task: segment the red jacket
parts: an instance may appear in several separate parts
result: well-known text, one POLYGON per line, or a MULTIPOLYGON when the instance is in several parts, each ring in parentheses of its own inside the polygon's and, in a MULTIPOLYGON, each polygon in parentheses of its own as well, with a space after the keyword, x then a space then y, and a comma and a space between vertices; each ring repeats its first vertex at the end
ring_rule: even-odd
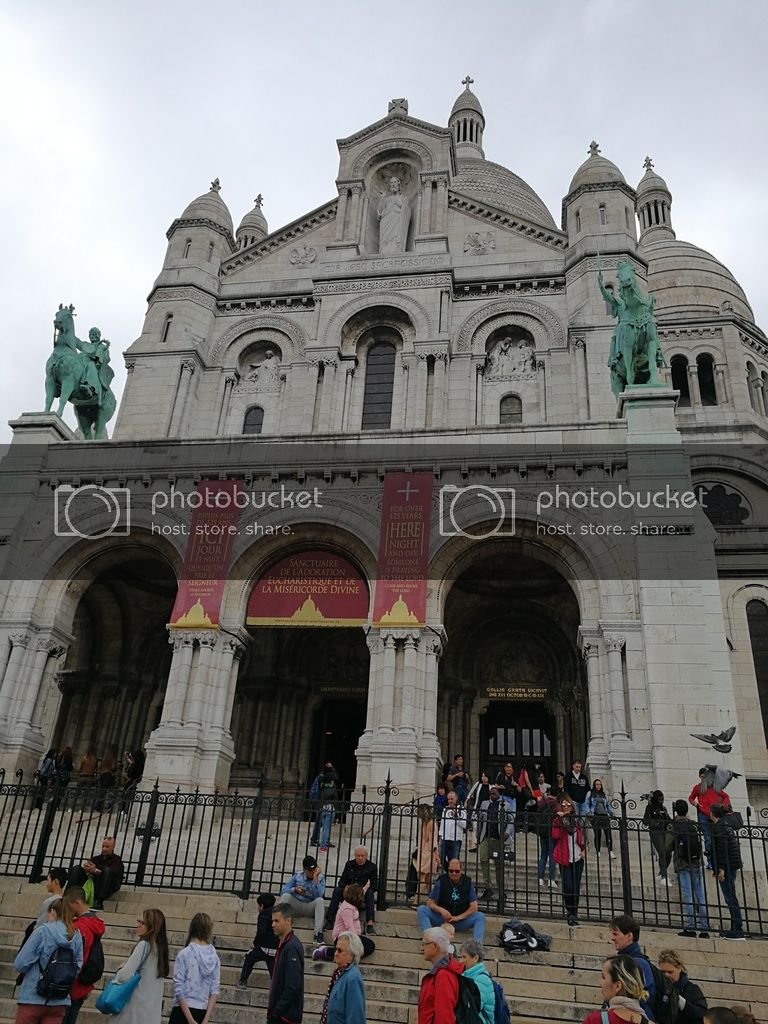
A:
POLYGON ((418 1004, 418 1024, 455 1024, 455 1010, 458 1000, 458 982, 455 975, 463 973, 463 965, 451 957, 439 961, 422 980, 418 1004))
MULTIPOLYGON (((105 931, 105 922, 92 911, 75 919, 75 928, 81 933, 83 942, 83 966, 88 959, 95 935, 103 938, 105 931)), ((70 990, 70 996, 73 1001, 85 998, 94 989, 94 984, 84 984, 80 982, 78 976, 73 983, 70 990)))
POLYGON ((688 802, 696 805, 698 809, 709 817, 712 806, 721 802, 726 809, 730 809, 730 800, 728 794, 723 791, 718 791, 711 787, 702 792, 699 784, 696 784, 689 795, 688 802))
MULTIPOLYGON (((554 861, 562 867, 571 863, 570 850, 569 842, 571 837, 563 824, 563 820, 561 816, 555 815, 552 825, 552 836, 554 840, 553 855, 554 861)), ((584 841, 581 827, 576 825, 573 830, 573 834, 580 849, 584 851, 584 841)))

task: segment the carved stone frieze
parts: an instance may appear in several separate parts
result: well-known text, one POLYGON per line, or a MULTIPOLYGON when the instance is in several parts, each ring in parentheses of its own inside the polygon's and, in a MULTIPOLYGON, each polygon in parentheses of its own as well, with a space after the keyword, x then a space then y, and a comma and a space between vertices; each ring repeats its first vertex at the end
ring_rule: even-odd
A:
POLYGON ((425 145, 405 136, 401 138, 391 137, 383 141, 372 145, 359 154, 351 169, 351 177, 360 177, 380 155, 395 151, 404 151, 418 156, 422 168, 426 170, 433 169, 433 159, 430 151, 425 145))
POLYGON ((457 351, 483 350, 488 337, 493 331, 504 326, 521 326, 531 332, 535 338, 542 333, 541 326, 545 329, 549 344, 541 347, 560 348, 565 347, 566 337, 563 325, 557 316, 544 305, 528 300, 510 299, 494 300, 472 314, 466 319, 460 330, 457 346, 457 351), (541 325, 537 333, 536 324, 541 325))
POLYGON ((26 648, 29 644, 31 640, 31 637, 29 633, 22 631, 15 631, 10 634, 10 639, 12 646, 26 648))
POLYGON ((295 248, 290 251, 289 258, 289 262, 295 266, 307 266, 315 262, 317 255, 317 250, 304 244, 301 250, 295 248))
POLYGON ((150 300, 150 304, 160 300, 164 301, 169 300, 186 300, 194 302, 209 310, 215 309, 216 305, 216 300, 214 296, 197 288, 189 287, 171 287, 159 286, 152 294, 150 300))
POLYGON ((305 332, 288 318, 265 313, 241 321, 228 329, 222 336, 216 344, 211 355, 211 365, 220 365, 225 353, 231 344, 244 335, 263 330, 273 330, 278 332, 290 341, 293 359, 304 359, 307 340, 305 332))
POLYGON ((475 231, 466 233, 463 250, 465 254, 474 255, 484 255, 495 251, 496 247, 496 242, 494 234, 490 231, 484 232, 475 231))
POLYGON ((196 364, 194 360, 184 360, 181 364, 181 370, 191 375, 189 376, 193 375, 196 369, 196 364))
POLYGON ((631 262, 638 278, 644 280, 647 276, 647 268, 629 253, 622 253, 596 257, 587 257, 566 271, 566 280, 569 285, 587 272, 596 272, 602 269, 604 273, 610 272, 615 274, 617 263, 625 261, 631 262))

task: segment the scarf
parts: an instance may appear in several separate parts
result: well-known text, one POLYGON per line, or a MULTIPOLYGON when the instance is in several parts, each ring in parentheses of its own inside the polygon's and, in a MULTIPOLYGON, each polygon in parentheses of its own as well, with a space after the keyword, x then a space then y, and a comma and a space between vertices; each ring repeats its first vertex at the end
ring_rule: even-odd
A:
POLYGON ((622 1008, 626 1009, 638 1014, 643 1018, 645 1017, 644 1011, 639 1001, 623 996, 614 996, 609 1002, 609 1008, 613 1009, 622 1008))
POLYGON ((328 1006, 331 992, 341 976, 351 965, 348 965, 344 967, 339 967, 335 969, 332 975, 328 990, 323 1005, 320 1017, 320 1024, 327 1024, 328 1018, 328 1006))

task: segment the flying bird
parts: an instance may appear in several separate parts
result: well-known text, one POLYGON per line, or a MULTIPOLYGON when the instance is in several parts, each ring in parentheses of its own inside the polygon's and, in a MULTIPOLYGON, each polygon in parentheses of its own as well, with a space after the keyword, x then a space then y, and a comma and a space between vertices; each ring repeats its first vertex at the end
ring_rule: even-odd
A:
POLYGON ((705 779, 712 788, 719 792, 724 791, 732 779, 741 777, 740 773, 730 771, 724 767, 708 764, 704 766, 708 773, 705 779))
POLYGON ((736 732, 736 726, 727 729, 717 734, 690 734, 692 737, 702 741, 712 746, 719 752, 724 753, 728 753, 733 748, 729 746, 725 748, 736 732))

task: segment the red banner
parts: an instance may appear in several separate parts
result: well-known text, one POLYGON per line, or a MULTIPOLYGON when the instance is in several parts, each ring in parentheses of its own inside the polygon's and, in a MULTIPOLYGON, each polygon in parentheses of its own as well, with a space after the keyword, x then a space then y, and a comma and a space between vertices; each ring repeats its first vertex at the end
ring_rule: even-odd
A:
POLYGON ((426 617, 427 577, 429 551, 429 540, 432 505, 433 475, 428 472, 416 473, 389 473, 385 475, 377 578, 374 609, 374 624, 402 626, 424 624, 426 617))
POLYGON ((218 628, 221 602, 229 570, 240 510, 237 504, 237 496, 242 486, 240 481, 201 480, 194 493, 187 496, 187 505, 192 511, 188 542, 181 579, 169 625, 179 628, 218 628))
POLYGON ((246 625, 261 625, 331 627, 365 625, 368 619, 369 595, 365 580, 351 562, 340 556, 324 550, 310 550, 291 555, 274 564, 258 581, 250 595, 246 617, 246 625))

